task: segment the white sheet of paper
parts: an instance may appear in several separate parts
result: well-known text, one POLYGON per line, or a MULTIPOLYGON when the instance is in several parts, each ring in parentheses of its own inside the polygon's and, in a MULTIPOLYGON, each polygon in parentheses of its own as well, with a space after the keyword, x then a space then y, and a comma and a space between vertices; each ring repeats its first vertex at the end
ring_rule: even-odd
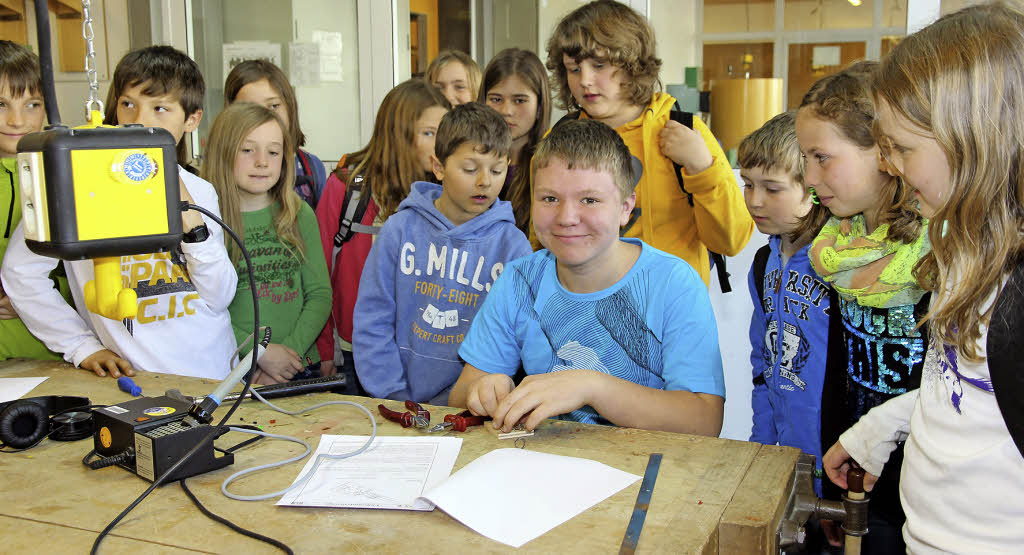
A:
POLYGON ((536 452, 523 449, 506 448, 492 451, 468 464, 439 486, 428 491, 424 497, 451 516, 484 536, 517 548, 637 481, 640 477, 591 460, 536 452))
POLYGON ((48 378, 44 377, 29 377, 27 378, 0 378, 0 402, 5 402, 19 399, 36 387, 48 378))
POLYGON ((289 46, 289 65, 290 73, 289 80, 293 86, 320 86, 320 69, 319 44, 313 43, 291 42, 289 46))
MULTIPOLYGON (((449 477, 461 447, 462 439, 453 437, 417 437, 377 436, 371 448, 357 456, 339 460, 324 460, 315 474, 302 487, 285 494, 276 505, 351 508, 398 509, 431 511, 435 505, 421 498, 424 492, 439 484, 449 477)), ((367 441, 367 436, 349 436, 323 435, 315 453, 341 454, 356 450, 367 441)), ((304 475, 313 466, 316 454, 310 458, 299 476, 304 475)))
POLYGON ((343 62, 342 64, 343 42, 342 33, 319 30, 314 30, 312 34, 313 42, 318 44, 319 48, 320 78, 321 81, 334 81, 339 82, 343 81, 343 62))

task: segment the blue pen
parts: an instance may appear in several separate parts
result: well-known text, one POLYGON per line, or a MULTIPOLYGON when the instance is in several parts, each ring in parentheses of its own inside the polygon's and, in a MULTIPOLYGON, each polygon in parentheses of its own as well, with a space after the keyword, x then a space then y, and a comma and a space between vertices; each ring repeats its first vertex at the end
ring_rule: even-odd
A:
POLYGON ((124 376, 117 379, 118 386, 121 390, 134 396, 141 396, 141 387, 135 384, 133 380, 130 377, 124 376))

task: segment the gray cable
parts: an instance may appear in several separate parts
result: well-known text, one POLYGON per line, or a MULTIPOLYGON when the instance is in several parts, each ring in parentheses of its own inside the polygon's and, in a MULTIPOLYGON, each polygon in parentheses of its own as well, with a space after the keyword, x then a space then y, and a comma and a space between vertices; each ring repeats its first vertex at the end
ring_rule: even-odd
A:
POLYGON ((276 492, 248 496, 231 493, 227 488, 232 481, 245 475, 265 469, 277 467, 304 459, 311 452, 311 447, 304 441, 298 438, 242 428, 228 427, 232 431, 246 433, 298 443, 305 447, 305 452, 289 459, 257 466, 237 472, 228 477, 222 484, 221 490, 224 495, 229 498, 242 501, 253 501, 270 499, 284 494, 305 484, 316 471, 324 459, 339 460, 353 457, 367 450, 375 439, 377 430, 375 418, 371 412, 363 406, 357 403, 349 401, 331 401, 315 405, 296 411, 288 411, 277 406, 264 399, 256 390, 251 390, 252 395, 271 408, 279 412, 294 416, 328 405, 351 405, 363 411, 370 420, 372 427, 372 434, 361 447, 352 452, 340 454, 330 454, 322 453, 318 455, 310 471, 303 475, 287 488, 276 492))

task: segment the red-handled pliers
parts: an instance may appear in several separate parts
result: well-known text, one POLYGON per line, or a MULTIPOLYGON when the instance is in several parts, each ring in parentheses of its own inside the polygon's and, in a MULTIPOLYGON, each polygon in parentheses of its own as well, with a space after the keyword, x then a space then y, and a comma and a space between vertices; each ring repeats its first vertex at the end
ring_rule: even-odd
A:
POLYGON ((433 427, 428 430, 430 432, 435 432, 444 430, 450 427, 459 432, 465 431, 468 427, 482 425, 484 421, 489 420, 491 417, 479 416, 473 415, 469 410, 465 410, 457 414, 449 414, 444 417, 444 422, 433 427))
POLYGON ((426 428, 430 422, 430 413, 419 404, 410 400, 405 400, 405 407, 410 410, 402 413, 389 409, 382 404, 378 405, 379 412, 386 419, 400 424, 404 428, 412 427, 421 428, 426 428))

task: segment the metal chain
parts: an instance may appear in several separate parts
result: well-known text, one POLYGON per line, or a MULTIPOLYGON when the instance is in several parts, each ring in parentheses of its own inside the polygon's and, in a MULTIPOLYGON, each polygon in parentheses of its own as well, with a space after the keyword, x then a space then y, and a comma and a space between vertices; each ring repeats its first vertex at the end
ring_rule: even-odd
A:
POLYGON ((90 0, 82 0, 83 14, 82 35, 86 42, 85 69, 89 85, 89 96, 86 102, 86 118, 88 121, 91 111, 96 110, 103 114, 104 109, 103 102, 99 99, 98 90, 98 78, 96 66, 96 54, 94 46, 94 40, 95 36, 92 24, 92 19, 90 9, 90 0))

